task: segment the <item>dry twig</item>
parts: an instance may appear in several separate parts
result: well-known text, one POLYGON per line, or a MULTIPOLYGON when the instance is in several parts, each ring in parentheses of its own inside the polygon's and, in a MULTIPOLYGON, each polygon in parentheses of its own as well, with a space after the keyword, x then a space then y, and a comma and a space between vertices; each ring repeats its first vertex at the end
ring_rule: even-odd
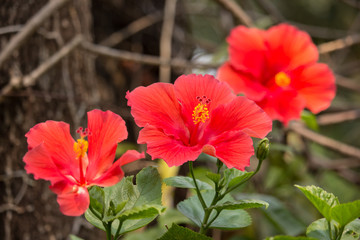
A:
POLYGON ((356 110, 345 111, 337 113, 331 113, 325 114, 318 116, 317 121, 319 125, 328 125, 338 123, 342 123, 342 122, 354 120, 360 118, 360 109, 356 109, 356 110))
POLYGON ((17 33, 14 37, 12 37, 10 41, 0 53, 0 67, 6 59, 11 56, 11 55, 16 49, 20 47, 25 40, 34 32, 35 32, 40 25, 58 9, 66 3, 70 1, 68 0, 52 0, 54 1, 49 1, 42 9, 27 22, 21 31, 17 33))
POLYGON ((360 34, 354 34, 332 41, 331 41, 318 45, 319 53, 322 54, 323 54, 338 50, 351 46, 355 44, 360 43, 360 34))
POLYGON ((250 27, 254 27, 253 21, 252 20, 248 15, 237 3, 232 0, 217 0, 217 1, 230 11, 233 15, 241 21, 245 26, 250 27))

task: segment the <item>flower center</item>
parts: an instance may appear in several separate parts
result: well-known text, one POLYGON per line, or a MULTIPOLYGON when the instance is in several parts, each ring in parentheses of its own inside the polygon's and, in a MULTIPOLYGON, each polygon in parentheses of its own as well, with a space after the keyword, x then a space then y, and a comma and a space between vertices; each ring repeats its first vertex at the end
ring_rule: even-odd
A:
POLYGON ((87 142, 84 138, 89 135, 89 130, 86 128, 84 131, 82 127, 80 127, 76 132, 80 135, 80 139, 76 139, 78 140, 74 143, 73 148, 74 152, 76 153, 76 157, 79 158, 83 158, 85 155, 88 149, 88 140, 87 142))
POLYGON ((206 97, 207 96, 199 97, 198 95, 197 100, 200 102, 195 107, 193 111, 192 118, 195 125, 201 122, 203 122, 204 123, 208 118, 209 120, 209 114, 208 105, 211 101, 212 100, 206 97))
POLYGON ((282 87, 286 87, 290 85, 291 81, 290 77, 285 73, 284 72, 280 72, 275 75, 275 82, 278 86, 282 87))

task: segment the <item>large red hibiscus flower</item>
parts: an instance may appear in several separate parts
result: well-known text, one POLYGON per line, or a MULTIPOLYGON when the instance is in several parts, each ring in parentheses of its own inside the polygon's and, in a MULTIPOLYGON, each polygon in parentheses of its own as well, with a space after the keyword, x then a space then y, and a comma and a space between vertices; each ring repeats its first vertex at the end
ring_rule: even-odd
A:
POLYGON ((301 31, 294 27, 286 24, 281 24, 271 28, 266 31, 253 28, 248 28, 241 26, 234 28, 227 40, 229 44, 229 61, 219 68, 217 77, 221 81, 227 82, 233 89, 237 93, 243 93, 249 98, 253 100, 268 113, 271 118, 280 120, 286 125, 290 120, 300 118, 301 111, 306 107, 314 113, 317 113, 329 107, 330 104, 335 95, 335 78, 328 66, 321 63, 317 63, 319 54, 316 47, 312 42, 310 36, 305 32, 301 31))
POLYGON ((124 120, 119 116, 109 111, 104 112, 99 110, 88 111, 88 129, 79 128, 77 132, 81 137, 75 141, 71 136, 69 126, 67 123, 55 121, 47 121, 36 125, 26 134, 29 150, 24 157, 23 160, 26 164, 25 168, 28 173, 34 174, 35 179, 43 179, 51 181, 50 189, 58 195, 57 199, 62 213, 71 216, 77 216, 83 214, 89 206, 89 195, 87 187, 95 185, 104 187, 114 185, 122 179, 124 174, 120 167, 125 164, 144 157, 144 153, 139 153, 134 150, 129 150, 119 159, 113 164, 117 143, 127 138, 127 132, 124 120), (84 140, 86 136, 88 140, 84 140))
POLYGON ((233 167, 242 170, 250 164, 250 158, 254 153, 251 136, 262 138, 268 134, 272 127, 272 122, 265 112, 252 101, 244 97, 237 97, 226 83, 222 83, 209 75, 182 75, 173 84, 165 83, 156 83, 146 87, 139 87, 132 91, 127 93, 128 104, 131 108, 131 112, 138 126, 143 127, 139 134, 138 143, 147 143, 147 152, 154 158, 162 158, 170 166, 178 166, 187 161, 194 161, 203 152, 218 158, 229 168, 233 167))

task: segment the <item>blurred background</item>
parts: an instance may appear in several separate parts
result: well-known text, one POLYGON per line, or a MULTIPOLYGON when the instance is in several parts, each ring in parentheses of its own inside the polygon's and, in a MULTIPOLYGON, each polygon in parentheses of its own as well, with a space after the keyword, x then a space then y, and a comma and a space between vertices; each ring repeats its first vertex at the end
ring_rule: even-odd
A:
MULTIPOLYGON (((125 97, 126 92, 142 85, 146 86, 155 82, 173 82, 180 74, 197 73, 216 74, 217 67, 227 59, 227 49, 226 38, 232 28, 241 24, 265 29, 280 22, 288 22, 309 33, 319 49, 320 61, 328 64, 337 76, 337 95, 330 108, 316 116, 305 112, 301 124, 293 124, 286 129, 276 121, 270 137, 272 152, 257 177, 234 195, 239 198, 249 195, 270 202, 269 210, 252 210, 253 224, 243 230, 222 232, 218 230, 211 231, 214 239, 261 239, 278 234, 296 235, 303 234, 308 224, 321 217, 294 185, 315 184, 338 196, 342 203, 360 198, 360 37, 360 1, 356 0, 193 0, 161 0, 157 1, 139 0, 135 1, 127 0, 2 0, 0 6, 0 217, 0 239, 68 239, 70 233, 85 239, 102 239, 106 236, 99 230, 87 223, 83 217, 67 217, 60 214, 55 195, 48 189, 49 183, 41 180, 35 181, 32 175, 26 175, 22 158, 27 150, 25 133, 36 124, 50 119, 70 123, 73 136, 78 126, 86 126, 86 112, 95 108, 112 111, 122 116, 126 121, 129 133, 129 139, 119 145, 118 156, 127 149, 145 150, 147 146, 137 146, 136 141, 139 129, 133 122, 125 97)), ((166 230, 165 225, 175 222, 189 226, 189 222, 177 212, 169 207, 167 213, 147 227, 125 237, 126 240, 154 239, 166 230)), ((166 191, 166 201, 169 206, 174 205, 190 194, 184 190, 166 191)), ((145 166, 158 164, 149 158, 124 167, 127 175, 135 174, 145 166)), ((204 169, 214 167, 214 163, 205 157, 196 163, 196 175, 205 181, 204 169)), ((188 169, 184 166, 174 170, 174 174, 187 175, 188 169)), ((168 169, 159 168, 164 177, 168 169)))

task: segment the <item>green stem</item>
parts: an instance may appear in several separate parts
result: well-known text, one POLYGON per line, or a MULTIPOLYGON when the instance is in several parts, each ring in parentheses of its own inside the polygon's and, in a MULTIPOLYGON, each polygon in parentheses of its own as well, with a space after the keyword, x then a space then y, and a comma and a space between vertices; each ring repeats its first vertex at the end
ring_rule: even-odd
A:
POLYGON ((332 233, 331 225, 330 221, 327 221, 328 225, 329 235, 331 240, 333 240, 332 233))
POLYGON ((106 233, 106 239, 108 240, 112 240, 111 227, 112 222, 107 223, 103 222, 103 226, 105 227, 106 233))
POLYGON ((116 240, 120 237, 120 233, 119 235, 122 225, 123 222, 119 220, 119 225, 115 235, 114 238, 116 240))
POLYGON ((193 170, 193 162, 191 161, 189 161, 189 170, 193 179, 196 191, 200 202, 204 210, 204 212, 207 207, 205 202, 202 196, 199 188, 196 181, 193 170))
POLYGON ((341 240, 342 235, 344 230, 344 226, 340 228, 339 234, 338 234, 336 239, 339 240, 341 240))
POLYGON ((99 215, 96 211, 96 209, 95 211, 91 205, 89 205, 89 208, 90 210, 95 216, 97 218, 101 221, 102 221, 102 216, 99 215))

